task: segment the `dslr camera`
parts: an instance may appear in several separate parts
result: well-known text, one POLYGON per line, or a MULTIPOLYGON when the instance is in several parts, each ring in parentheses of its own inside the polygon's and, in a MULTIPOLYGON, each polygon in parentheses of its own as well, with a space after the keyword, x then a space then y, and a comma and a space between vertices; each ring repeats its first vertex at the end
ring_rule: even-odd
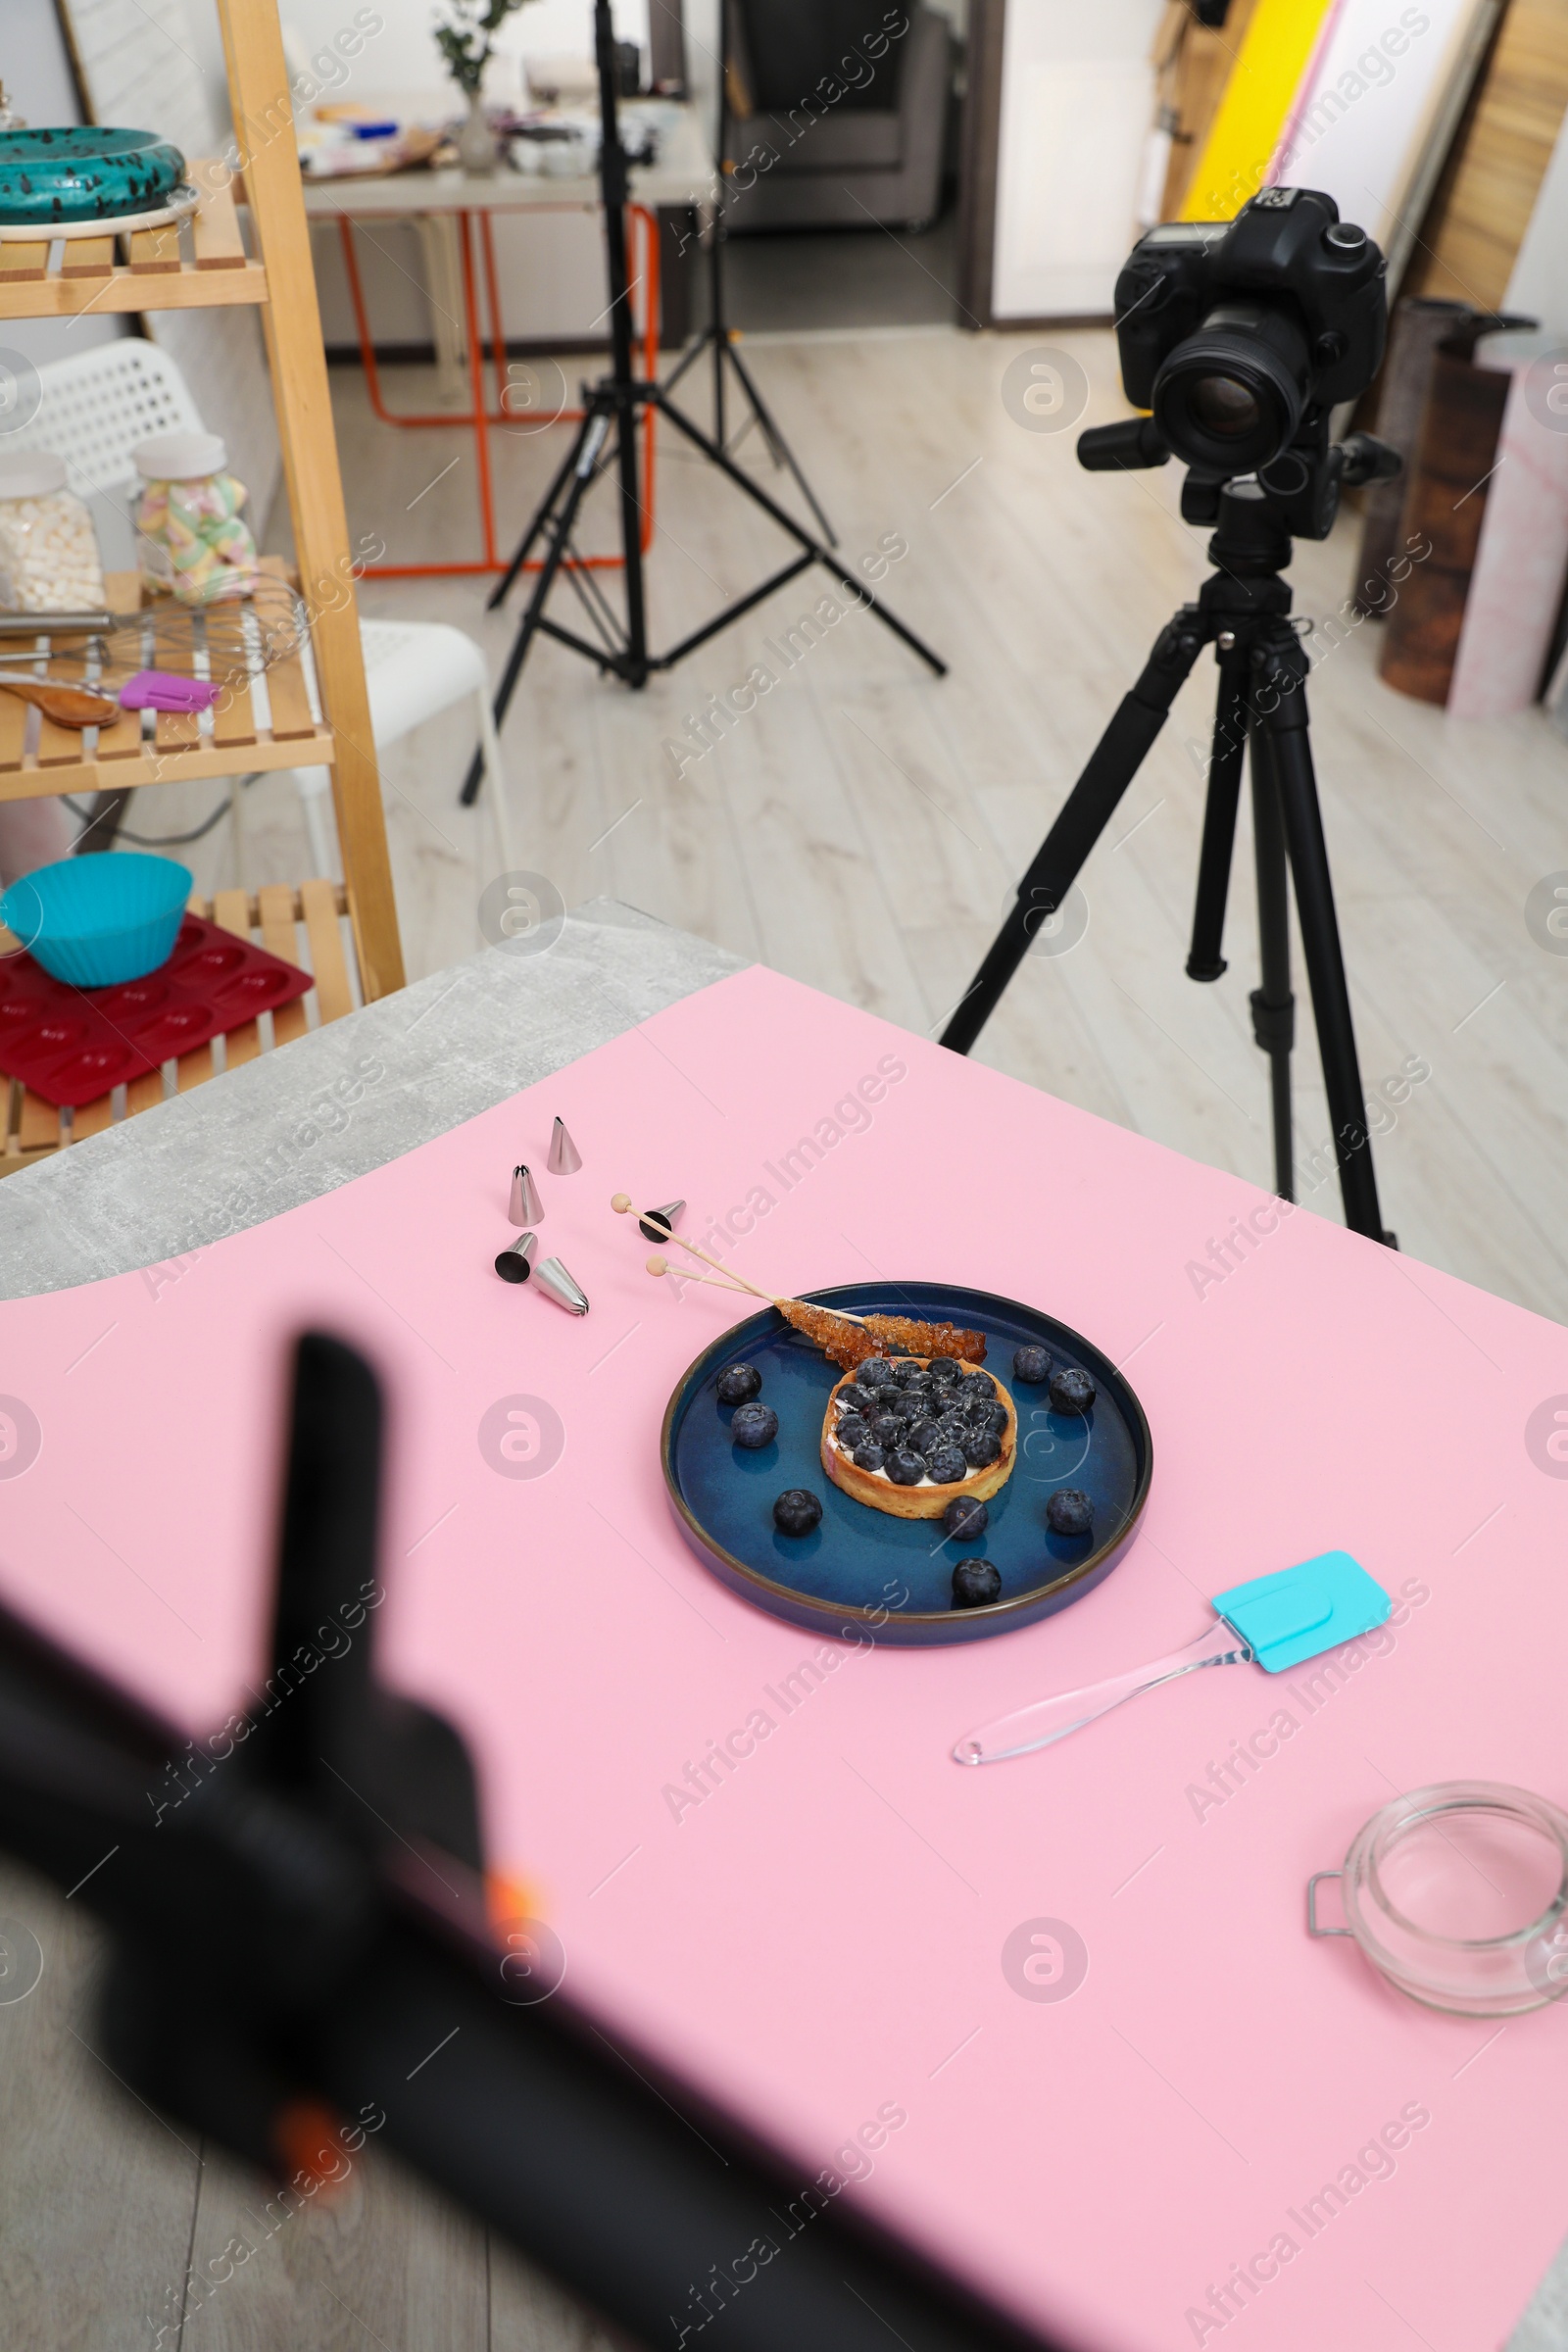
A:
POLYGON ((1157 225, 1139 241, 1117 278, 1114 296, 1119 356, 1126 397, 1150 415, 1134 423, 1094 429, 1079 438, 1079 460, 1095 471, 1160 465, 1173 454, 1191 468, 1183 493, 1182 514, 1195 523, 1215 520, 1224 483, 1251 475, 1275 503, 1288 529, 1302 537, 1323 538, 1332 527, 1341 488, 1398 470, 1396 454, 1363 434, 1331 444, 1331 413, 1365 390, 1381 364, 1387 333, 1386 262, 1378 247, 1359 226, 1343 221, 1330 194, 1292 186, 1269 186, 1252 197, 1232 221, 1157 225))

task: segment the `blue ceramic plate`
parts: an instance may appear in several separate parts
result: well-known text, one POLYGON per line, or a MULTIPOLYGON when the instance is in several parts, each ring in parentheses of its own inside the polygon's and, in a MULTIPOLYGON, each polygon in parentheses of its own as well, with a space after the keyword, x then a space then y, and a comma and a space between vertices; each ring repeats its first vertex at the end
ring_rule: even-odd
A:
POLYGON ((1018 1456, 1012 1475, 989 1506, 990 1524, 976 1544, 945 1541, 941 1521, 905 1521, 857 1502, 828 1480, 818 1456, 822 1419, 839 1370, 769 1306, 733 1328, 704 1351, 678 1382, 664 1416, 661 1459, 681 1531, 702 1559, 732 1590, 772 1613, 817 1631, 909 1645, 973 1640, 1011 1630, 1071 1604, 1106 1577, 1132 1539, 1150 1488, 1153 1455, 1148 1422, 1133 1391, 1099 1348, 1044 1312, 986 1293, 929 1283, 858 1284, 808 1294, 811 1301, 858 1312, 900 1313, 982 1331, 988 1343, 986 1367, 1007 1387, 1018 1413, 1018 1456), (764 1448, 748 1452, 729 1439, 730 1410, 717 1404, 715 1381, 726 1366, 744 1360, 762 1375, 761 1398, 779 1415, 778 1437, 764 1448), (1012 1351, 1024 1343, 1045 1345, 1057 1367, 1085 1369, 1097 1384, 1098 1401, 1087 1418, 1054 1413, 1045 1391, 1013 1380, 1012 1351), (957 1558, 979 1556, 993 1561, 1002 1576, 1002 1598, 988 1607, 954 1609, 951 1578, 957 1558), (1045 1524, 1045 1501, 1062 1485, 1086 1490, 1095 1505, 1092 1534, 1076 1540, 1056 1536, 1045 1524), (772 1524, 772 1501, 790 1487, 808 1487, 824 1501, 822 1524, 807 1538, 785 1538, 772 1524))

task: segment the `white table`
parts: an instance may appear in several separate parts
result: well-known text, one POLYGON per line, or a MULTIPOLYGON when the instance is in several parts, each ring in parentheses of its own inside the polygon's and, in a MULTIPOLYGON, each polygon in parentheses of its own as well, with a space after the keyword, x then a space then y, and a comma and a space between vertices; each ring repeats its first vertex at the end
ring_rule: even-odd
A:
MULTIPOLYGON (((503 164, 491 175, 477 176, 459 169, 328 177, 305 182, 306 213, 314 220, 338 222, 371 408, 383 424, 410 429, 468 421, 474 439, 483 549, 481 560, 419 564, 379 564, 367 569, 389 577, 497 573, 506 566, 497 536, 488 438, 491 427, 514 424, 521 410, 508 405, 511 387, 491 226, 495 214, 597 211, 601 202, 597 172, 522 173, 503 164), (466 371, 467 412, 414 415, 394 412, 384 402, 354 249, 353 223, 410 220, 420 235, 428 277, 439 382, 461 388, 466 371), (490 357, 496 382, 494 409, 486 401, 480 273, 490 316, 490 357)), ((631 167, 629 212, 644 240, 641 264, 629 267, 633 297, 642 289, 644 372, 656 373, 659 343, 659 209, 710 204, 714 169, 694 105, 684 104, 661 143, 655 164, 631 167)), ((649 415, 644 463, 651 465, 653 426, 649 415)), ((560 421, 573 420, 579 412, 563 409, 560 421)))

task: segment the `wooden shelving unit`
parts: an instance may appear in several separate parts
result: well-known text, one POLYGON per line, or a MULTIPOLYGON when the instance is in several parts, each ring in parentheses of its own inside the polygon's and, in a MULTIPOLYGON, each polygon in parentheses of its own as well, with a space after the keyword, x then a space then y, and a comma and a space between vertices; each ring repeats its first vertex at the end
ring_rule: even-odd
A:
MULTIPOLYGON (((336 911, 348 914, 366 1003, 402 987, 404 972, 352 581, 351 558, 284 57, 274 0, 218 0, 236 140, 230 159, 189 164, 201 202, 182 224, 100 237, 0 241, 0 319, 255 305, 262 320, 321 716, 315 716, 298 658, 269 666, 264 696, 240 694, 208 731, 165 713, 147 730, 132 712, 95 740, 46 725, 30 737, 24 707, 0 696, 0 801, 299 765, 329 766, 345 878, 336 911)), ((92 1104, 62 1137, 58 1114, 13 1088, 0 1167, 108 1123, 111 1111, 92 1104)), ((318 969, 317 995, 322 1019, 348 1008, 347 989, 329 991, 318 969)), ((320 916, 334 885, 307 883, 289 897, 296 908, 308 899, 320 916)), ((119 610, 135 607, 134 581, 117 579, 110 592, 119 610)), ((216 919, 243 928, 237 892, 216 919)), ((327 941, 321 922, 307 927, 313 954, 327 941)), ((247 926, 269 928, 256 904, 246 902, 247 926)), ((155 1098, 146 1080, 137 1109, 155 1098)))

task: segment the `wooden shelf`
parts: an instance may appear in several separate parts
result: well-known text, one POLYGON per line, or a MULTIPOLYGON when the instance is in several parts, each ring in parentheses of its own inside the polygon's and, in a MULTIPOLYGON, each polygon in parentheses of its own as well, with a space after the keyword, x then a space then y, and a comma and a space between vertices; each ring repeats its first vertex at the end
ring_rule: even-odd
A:
POLYGON ((199 206, 184 223, 102 237, 0 239, 0 318, 72 316, 93 311, 111 314, 266 303, 269 299, 267 268, 247 254, 236 204, 237 181, 223 165, 210 160, 190 163, 187 174, 202 194, 199 206))
POLYGON ((0 1176, 8 1175, 104 1129, 303 1035, 311 1024, 308 1008, 315 1000, 318 1027, 355 1008, 340 918, 352 915, 352 903, 344 885, 313 879, 294 889, 284 885, 266 886, 250 897, 242 891, 220 892, 213 901, 192 897, 188 908, 240 937, 255 937, 266 950, 312 971, 315 987, 307 996, 253 1020, 77 1109, 62 1111, 16 1081, 0 1075, 0 1176))
MULTIPOLYGON (((310 596, 312 657, 320 702, 336 728, 315 718, 298 660, 269 666, 265 699, 244 686, 203 723, 175 714, 127 714, 91 738, 44 724, 12 698, 0 694, 0 802, 298 766, 328 766, 362 994, 368 1003, 403 986, 404 969, 356 604, 339 590, 353 571, 296 142, 290 133, 289 75, 274 0, 217 0, 240 170, 217 161, 189 160, 185 174, 199 196, 187 217, 155 228, 50 239, 41 234, 0 238, 0 319, 255 305, 261 317, 299 571, 310 596)), ((140 597, 118 586, 113 609, 134 610, 140 597)), ((25 1147, 7 1129, 8 1167, 25 1147)))
MULTIPOLYGON (((235 686, 205 724, 185 714, 127 711, 110 728, 79 731, 44 721, 19 699, 0 693, 0 802, 291 767, 335 764, 336 749, 331 728, 314 715, 302 661, 296 653, 270 664, 258 679, 235 686)), ((112 611, 135 611, 141 602, 137 574, 109 574, 105 585, 112 611)), ((41 657, 19 648, 11 660, 20 668, 41 657)), ((227 620, 244 607, 225 606, 218 609, 227 620)), ((281 563, 270 558, 264 567, 281 574, 281 563)), ((80 659, 63 647, 61 659, 80 659)))

